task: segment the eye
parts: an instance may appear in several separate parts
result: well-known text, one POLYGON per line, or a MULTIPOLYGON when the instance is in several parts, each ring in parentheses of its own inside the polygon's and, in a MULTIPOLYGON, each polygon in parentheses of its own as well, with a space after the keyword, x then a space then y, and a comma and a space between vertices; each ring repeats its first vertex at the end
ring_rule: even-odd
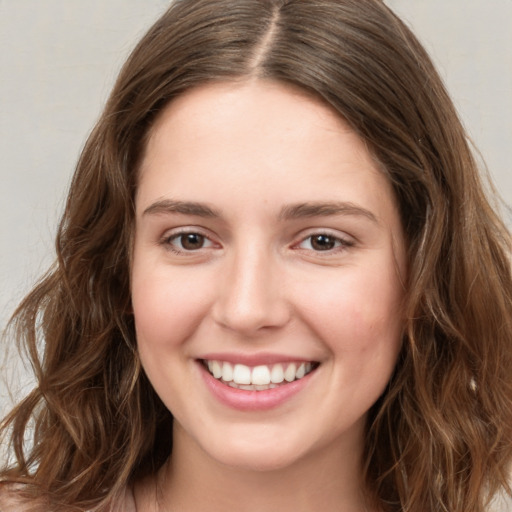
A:
POLYGON ((163 240, 163 244, 170 248, 173 252, 180 253, 197 251, 202 249, 211 247, 213 246, 213 242, 203 234, 195 232, 180 232, 182 233, 177 233, 170 236, 166 236, 163 240))
POLYGON ((299 248, 320 252, 334 251, 334 250, 352 246, 353 242, 349 240, 326 233, 318 233, 311 235, 301 241, 298 245, 299 248))

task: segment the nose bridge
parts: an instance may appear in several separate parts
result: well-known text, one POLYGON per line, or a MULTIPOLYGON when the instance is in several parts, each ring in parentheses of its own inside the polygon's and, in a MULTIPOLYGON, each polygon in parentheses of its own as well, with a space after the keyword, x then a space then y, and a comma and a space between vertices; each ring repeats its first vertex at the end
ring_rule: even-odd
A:
POLYGON ((277 327, 285 324, 288 318, 288 312, 282 288, 279 282, 279 270, 276 255, 262 244, 251 242, 234 247, 225 264, 221 290, 219 290, 217 308, 217 321, 232 330, 247 334, 254 333, 265 327, 277 327))

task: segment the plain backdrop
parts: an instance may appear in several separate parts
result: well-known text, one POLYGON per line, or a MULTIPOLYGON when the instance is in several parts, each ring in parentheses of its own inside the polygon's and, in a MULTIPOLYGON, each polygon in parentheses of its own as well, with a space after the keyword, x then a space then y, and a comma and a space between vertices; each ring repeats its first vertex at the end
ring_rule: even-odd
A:
MULTIPOLYGON (((149 26, 169 4, 169 0, 0 0, 0 328, 4 327, 10 313, 35 280, 53 262, 53 239, 69 181, 79 152, 105 101, 116 74, 129 51, 149 26)), ((437 64, 471 137, 479 149, 506 204, 512 205, 511 151, 512 147, 512 0, 386 0, 388 4, 410 24, 437 64)), ((6 392, 0 389, 0 414, 7 404, 6 392)), ((509 210, 506 214, 507 222, 512 225, 512 216, 509 210)), ((17 366, 11 358, 9 368, 17 366)))

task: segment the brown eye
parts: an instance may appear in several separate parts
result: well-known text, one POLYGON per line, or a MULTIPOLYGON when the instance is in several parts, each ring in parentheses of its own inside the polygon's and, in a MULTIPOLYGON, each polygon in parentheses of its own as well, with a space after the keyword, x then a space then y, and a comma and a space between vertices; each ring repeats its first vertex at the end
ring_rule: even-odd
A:
POLYGON ((331 236, 323 234, 318 234, 320 235, 315 235, 310 237, 310 243, 313 250, 320 251, 325 251, 330 250, 336 247, 337 239, 331 236))
POLYGON ((179 245, 185 250, 191 251, 196 250, 203 248, 205 241, 205 237, 197 233, 185 233, 187 234, 182 234, 177 237, 179 241, 179 245))
POLYGON ((324 232, 320 232, 308 236, 301 241, 297 246, 299 248, 318 253, 323 252, 334 255, 353 246, 354 242, 350 238, 342 236, 337 236, 324 232))
POLYGON ((192 231, 183 231, 173 234, 167 234, 161 239, 160 244, 166 249, 176 254, 184 256, 197 252, 202 254, 204 250, 218 248, 218 245, 213 242, 209 237, 198 232, 192 231))

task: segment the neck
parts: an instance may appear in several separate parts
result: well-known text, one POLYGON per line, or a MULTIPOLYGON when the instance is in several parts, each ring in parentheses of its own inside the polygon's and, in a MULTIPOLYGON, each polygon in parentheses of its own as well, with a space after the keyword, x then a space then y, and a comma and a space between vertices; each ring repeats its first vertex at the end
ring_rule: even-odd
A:
POLYGON ((361 458, 360 450, 353 447, 363 444, 356 441, 348 446, 335 446, 331 444, 283 468, 261 470, 228 466, 213 459, 177 427, 174 433, 173 455, 161 470, 155 484, 158 506, 153 509, 159 512, 169 512, 173 510, 218 512, 228 510, 236 510, 242 512, 259 512, 263 510, 278 510, 282 512, 309 512, 321 510, 325 512, 365 512, 360 464, 361 458))

